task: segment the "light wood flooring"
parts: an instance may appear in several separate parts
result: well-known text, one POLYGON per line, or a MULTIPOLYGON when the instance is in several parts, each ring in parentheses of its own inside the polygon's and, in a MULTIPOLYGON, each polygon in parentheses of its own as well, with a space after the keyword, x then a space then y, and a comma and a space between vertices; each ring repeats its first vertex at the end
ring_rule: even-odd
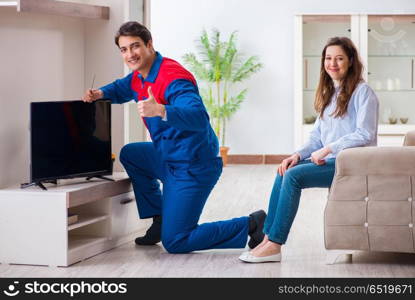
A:
MULTIPOLYGON (((326 254, 323 238, 323 212, 327 195, 327 189, 309 189, 303 191, 300 206, 287 243, 283 248, 283 259, 282 263, 249 264, 239 261, 238 257, 244 249, 211 250, 188 254, 168 254, 160 245, 148 247, 138 247, 131 242, 66 268, 20 265, 0 265, 0 277, 415 277, 415 255, 395 253, 377 253, 355 252, 352 263, 341 257, 335 265, 325 265, 326 254)), ((267 210, 268 199, 274 179, 276 169, 276 165, 231 165, 225 168, 221 178, 210 197, 201 218, 201 222, 225 219, 248 214, 260 208, 267 210)))

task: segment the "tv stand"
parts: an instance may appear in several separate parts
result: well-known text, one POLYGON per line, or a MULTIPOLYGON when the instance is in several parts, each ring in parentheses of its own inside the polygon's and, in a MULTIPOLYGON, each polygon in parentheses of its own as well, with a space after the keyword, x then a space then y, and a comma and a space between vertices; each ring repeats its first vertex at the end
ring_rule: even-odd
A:
POLYGON ((33 265, 68 266, 128 242, 134 244, 134 238, 143 235, 150 224, 151 219, 139 220, 136 203, 131 184, 127 174, 114 172, 113 177, 116 181, 93 180, 87 181, 83 178, 78 178, 59 180, 59 185, 50 185, 46 192, 34 185, 28 188, 22 189, 18 186, 0 189, 0 263, 33 265), (78 221, 72 224, 68 224, 68 215, 78 215, 78 221))
POLYGON ((95 176, 91 176, 86 178, 86 180, 89 180, 93 178, 97 178, 109 181, 115 181, 115 180, 110 178, 99 175, 95 176))
MULTIPOLYGON (((32 186, 36 186, 35 185, 40 187, 41 189, 46 190, 48 189, 43 185, 43 184, 41 180, 36 182, 26 183, 22 183, 20 186, 21 190, 22 189, 32 186)), ((47 181, 42 181, 45 183, 52 183, 56 185, 57 185, 57 180, 45 180, 47 181)))

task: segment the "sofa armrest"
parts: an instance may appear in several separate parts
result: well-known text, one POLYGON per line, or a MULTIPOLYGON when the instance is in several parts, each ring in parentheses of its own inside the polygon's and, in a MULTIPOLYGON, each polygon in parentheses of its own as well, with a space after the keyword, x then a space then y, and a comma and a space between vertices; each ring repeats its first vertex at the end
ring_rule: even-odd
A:
POLYGON ((404 146, 415 146, 415 131, 409 131, 405 136, 404 142, 404 146))
POLYGON ((385 251, 415 253, 415 233, 414 229, 415 219, 415 168, 415 147, 404 146, 402 147, 361 147, 343 150, 339 154, 336 161, 336 172, 330 190, 328 200, 326 204, 324 221, 325 229, 325 241, 326 249, 349 249, 371 251, 385 251))
POLYGON ((415 175, 415 146, 405 146, 401 147, 361 147, 346 149, 340 152, 336 160, 336 176, 367 175, 409 175, 415 175))

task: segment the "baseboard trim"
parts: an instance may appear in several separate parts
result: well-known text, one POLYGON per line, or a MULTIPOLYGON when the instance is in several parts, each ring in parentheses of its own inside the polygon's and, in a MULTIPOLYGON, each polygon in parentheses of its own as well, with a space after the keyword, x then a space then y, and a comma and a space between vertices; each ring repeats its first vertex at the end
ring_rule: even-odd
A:
POLYGON ((281 154, 282 155, 262 154, 235 154, 231 155, 228 155, 228 164, 277 164, 281 163, 283 159, 284 159, 290 156, 289 155, 285 155, 281 154))

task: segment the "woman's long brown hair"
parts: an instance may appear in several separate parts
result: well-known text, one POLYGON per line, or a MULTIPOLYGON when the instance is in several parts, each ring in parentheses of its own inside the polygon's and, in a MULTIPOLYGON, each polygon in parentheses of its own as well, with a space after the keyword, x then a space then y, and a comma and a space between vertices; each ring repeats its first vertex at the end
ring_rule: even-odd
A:
POLYGON ((346 114, 348 105, 352 94, 359 83, 363 81, 362 75, 363 71, 363 66, 356 48, 351 40, 346 37, 334 37, 329 39, 322 52, 320 74, 320 78, 316 93, 314 105, 315 109, 320 116, 320 118, 323 118, 323 114, 325 109, 329 104, 332 97, 335 91, 334 82, 326 71, 324 66, 325 64, 326 49, 330 46, 340 46, 348 57, 350 64, 351 64, 344 78, 340 84, 340 92, 337 98, 336 110, 332 114, 335 118, 344 116, 346 114))

